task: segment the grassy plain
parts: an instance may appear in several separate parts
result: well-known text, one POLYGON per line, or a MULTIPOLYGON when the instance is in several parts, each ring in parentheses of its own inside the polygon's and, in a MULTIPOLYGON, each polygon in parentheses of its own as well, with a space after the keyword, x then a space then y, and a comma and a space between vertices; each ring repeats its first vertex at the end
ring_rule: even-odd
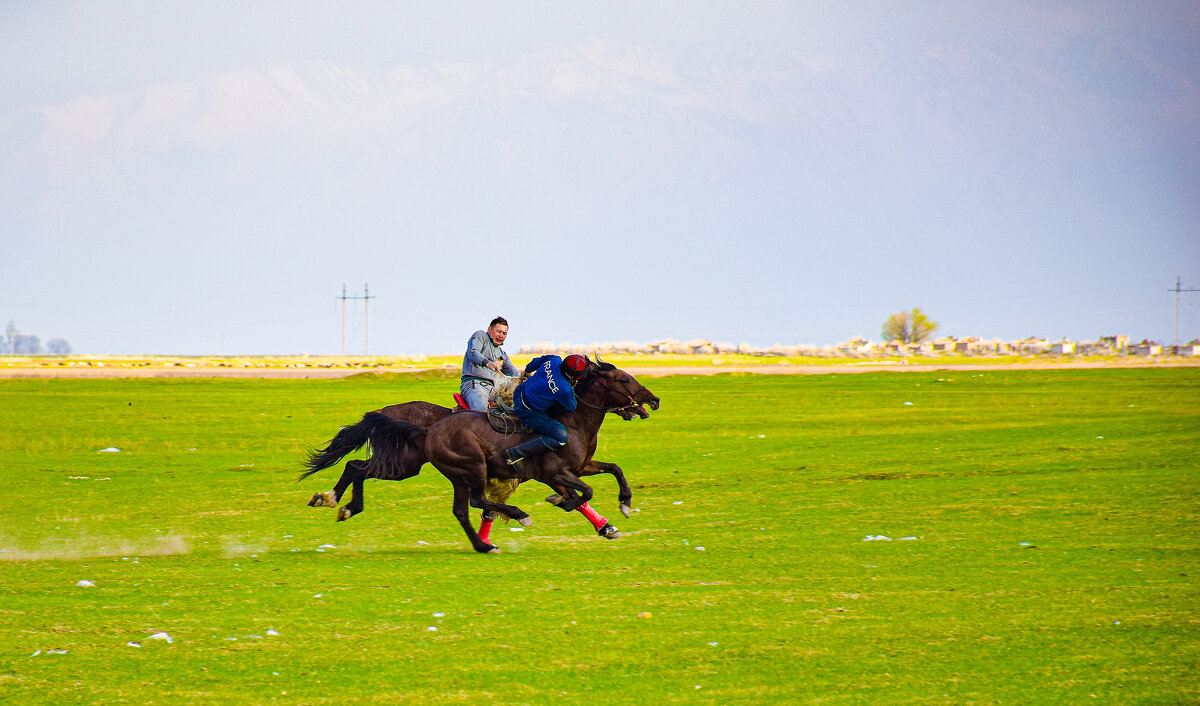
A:
POLYGON ((337 480, 335 470, 295 483, 303 453, 367 410, 407 399, 447 400, 454 385, 441 374, 366 375, 332 380, 186 379, 0 379, 0 480, 10 497, 0 508, 0 703, 291 703, 424 702, 748 703, 1185 702, 1200 699, 1197 510, 1200 506, 1200 368, 772 375, 671 376, 645 380, 664 402, 649 420, 607 422, 597 457, 621 463, 629 475, 638 511, 628 520, 616 513, 616 485, 598 477, 596 506, 624 531, 621 541, 600 540, 583 520, 539 502, 546 490, 527 484, 512 500, 533 513, 533 528, 496 527, 500 555, 475 555, 450 513, 449 485, 432 467, 404 483, 369 483, 365 513, 343 524, 305 501, 337 480))

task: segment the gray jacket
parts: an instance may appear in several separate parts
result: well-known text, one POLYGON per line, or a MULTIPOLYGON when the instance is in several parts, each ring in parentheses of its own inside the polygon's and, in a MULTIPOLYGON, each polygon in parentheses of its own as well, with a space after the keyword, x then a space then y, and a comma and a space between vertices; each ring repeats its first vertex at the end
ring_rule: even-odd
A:
POLYGON ((496 373, 484 367, 487 362, 495 360, 502 361, 502 369, 505 375, 514 377, 521 374, 513 364, 508 354, 501 347, 495 346, 485 330, 479 330, 474 333, 469 340, 467 349, 464 355, 462 369, 462 382, 472 378, 486 381, 490 383, 495 379, 496 373))

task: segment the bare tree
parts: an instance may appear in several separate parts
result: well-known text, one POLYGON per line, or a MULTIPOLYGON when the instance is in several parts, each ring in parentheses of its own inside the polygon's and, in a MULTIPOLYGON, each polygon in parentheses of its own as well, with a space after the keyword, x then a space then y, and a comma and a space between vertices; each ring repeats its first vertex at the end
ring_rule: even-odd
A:
POLYGON ((882 336, 885 341, 899 341, 903 343, 919 343, 925 341, 938 327, 937 323, 928 319, 919 308, 914 308, 910 311, 904 311, 891 315, 882 327, 882 336))

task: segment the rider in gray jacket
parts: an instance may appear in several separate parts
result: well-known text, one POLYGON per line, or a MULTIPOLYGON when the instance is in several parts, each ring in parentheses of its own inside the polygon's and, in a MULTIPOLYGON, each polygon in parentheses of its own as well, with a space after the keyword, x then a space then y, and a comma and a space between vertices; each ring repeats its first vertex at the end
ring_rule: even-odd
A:
POLYGON ((508 322, 502 317, 498 316, 491 321, 487 330, 476 331, 470 338, 463 360, 460 389, 462 396, 472 410, 486 412, 488 408, 488 399, 491 395, 495 379, 500 374, 516 377, 520 374, 508 355, 501 347, 508 335, 508 322))

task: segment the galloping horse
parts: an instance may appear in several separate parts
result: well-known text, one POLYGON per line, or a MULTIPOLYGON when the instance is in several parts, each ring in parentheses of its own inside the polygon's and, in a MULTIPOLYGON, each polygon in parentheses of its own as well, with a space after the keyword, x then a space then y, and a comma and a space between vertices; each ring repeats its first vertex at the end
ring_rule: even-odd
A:
POLYGON ((508 516, 527 526, 532 523, 527 513, 515 506, 489 500, 485 495, 486 479, 537 480, 555 489, 563 498, 559 508, 571 512, 591 499, 593 490, 579 479, 596 451, 598 431, 607 413, 616 413, 627 419, 649 417, 645 405, 658 410, 659 399, 627 373, 608 363, 590 361, 575 389, 578 405, 575 411, 554 415, 568 430, 568 443, 562 448, 510 467, 501 452, 521 440, 495 431, 482 414, 452 414, 427 427, 369 412, 360 424, 369 424, 368 437, 374 451, 367 463, 371 477, 403 477, 413 469, 423 443, 424 455, 454 486, 453 512, 477 552, 499 552, 498 548, 480 538, 471 525, 468 506, 508 516))
MULTIPOLYGON (((425 428, 458 412, 457 416, 472 416, 483 418, 483 414, 455 410, 428 402, 415 401, 390 406, 368 413, 356 424, 342 428, 324 448, 313 451, 305 465, 309 470, 301 475, 301 479, 334 465, 346 455, 360 448, 375 435, 378 428, 394 421, 407 422, 425 428)), ((411 434, 411 444, 392 449, 394 457, 373 463, 373 459, 349 461, 332 491, 315 493, 308 503, 312 507, 336 507, 347 489, 353 486, 351 500, 337 512, 337 521, 346 520, 363 511, 364 481, 368 478, 387 480, 402 480, 416 475, 426 460, 424 435, 411 434)), ((626 518, 630 516, 632 493, 622 470, 618 465, 589 458, 576 472, 579 477, 607 473, 613 475, 618 484, 620 509, 626 518)), ((659 399, 639 384, 627 405, 609 410, 627 420, 632 419, 637 409, 645 417, 644 405, 658 409, 659 399)), ((593 525, 600 536, 610 539, 619 538, 620 534, 609 522, 584 503, 577 508, 593 525)), ((493 500, 504 502, 522 480, 506 484, 493 482, 488 484, 487 493, 493 500)), ((485 512, 479 533, 486 541, 494 514, 485 512)), ((569 493, 565 488, 555 486, 556 494, 546 499, 558 506, 569 493)))

